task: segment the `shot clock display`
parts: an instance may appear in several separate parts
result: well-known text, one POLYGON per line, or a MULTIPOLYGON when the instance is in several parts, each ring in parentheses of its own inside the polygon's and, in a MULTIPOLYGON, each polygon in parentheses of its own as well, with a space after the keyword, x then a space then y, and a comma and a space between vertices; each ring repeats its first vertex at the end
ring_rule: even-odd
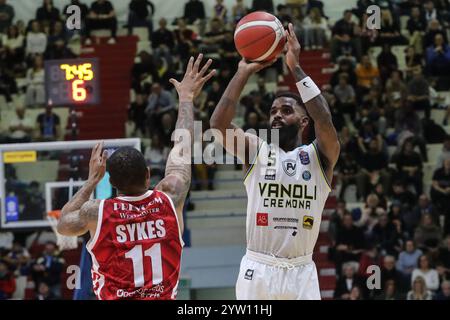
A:
POLYGON ((47 103, 54 105, 83 105, 98 104, 100 100, 99 65, 98 60, 94 58, 88 58, 84 59, 49 60, 45 62, 45 82, 47 103))

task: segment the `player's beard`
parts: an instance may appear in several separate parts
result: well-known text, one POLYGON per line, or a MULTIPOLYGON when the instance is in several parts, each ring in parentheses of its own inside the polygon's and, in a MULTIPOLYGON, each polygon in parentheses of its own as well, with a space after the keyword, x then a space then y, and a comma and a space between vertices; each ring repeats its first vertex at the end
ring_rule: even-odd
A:
POLYGON ((276 143, 280 145, 282 145, 288 143, 288 142, 296 140, 299 132, 300 130, 300 126, 296 123, 294 123, 289 125, 285 125, 278 129, 278 136, 279 138, 277 142, 270 134, 269 141, 272 143, 276 143))

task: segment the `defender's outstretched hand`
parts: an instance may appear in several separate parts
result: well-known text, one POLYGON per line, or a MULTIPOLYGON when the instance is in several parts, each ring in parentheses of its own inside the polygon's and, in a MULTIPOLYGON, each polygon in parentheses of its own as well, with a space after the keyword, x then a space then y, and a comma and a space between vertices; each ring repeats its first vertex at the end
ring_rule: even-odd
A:
POLYGON ((292 72, 295 68, 295 67, 299 65, 299 57, 301 50, 301 46, 298 40, 294 31, 294 27, 292 23, 289 23, 287 33, 287 42, 286 63, 289 68, 292 72))
POLYGON ((201 61, 203 58, 203 54, 199 54, 194 64, 194 57, 190 57, 185 74, 183 78, 180 82, 172 78, 168 81, 174 85, 178 93, 180 101, 187 100, 193 100, 200 92, 203 86, 209 79, 215 75, 215 70, 210 71, 206 76, 204 76, 208 69, 212 63, 212 59, 209 59, 199 72, 201 61))

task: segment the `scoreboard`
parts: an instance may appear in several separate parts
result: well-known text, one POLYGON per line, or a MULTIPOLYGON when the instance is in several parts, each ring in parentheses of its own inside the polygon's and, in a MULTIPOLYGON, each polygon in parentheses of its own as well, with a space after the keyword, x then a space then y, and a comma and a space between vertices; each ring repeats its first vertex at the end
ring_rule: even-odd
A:
POLYGON ((100 103, 99 65, 98 59, 92 58, 81 58, 79 59, 72 59, 50 60, 45 61, 45 80, 46 100, 49 105, 94 105, 100 103))

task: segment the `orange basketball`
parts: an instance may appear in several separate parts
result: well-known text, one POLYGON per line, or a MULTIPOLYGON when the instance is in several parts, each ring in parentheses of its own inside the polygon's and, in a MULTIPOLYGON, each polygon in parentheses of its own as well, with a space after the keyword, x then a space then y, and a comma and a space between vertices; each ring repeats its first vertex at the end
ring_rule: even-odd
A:
POLYGON ((249 14, 244 17, 238 22, 234 35, 235 46, 240 55, 247 60, 260 62, 274 60, 282 51, 286 42, 286 35, 282 23, 272 14, 265 12, 258 11, 249 14))

